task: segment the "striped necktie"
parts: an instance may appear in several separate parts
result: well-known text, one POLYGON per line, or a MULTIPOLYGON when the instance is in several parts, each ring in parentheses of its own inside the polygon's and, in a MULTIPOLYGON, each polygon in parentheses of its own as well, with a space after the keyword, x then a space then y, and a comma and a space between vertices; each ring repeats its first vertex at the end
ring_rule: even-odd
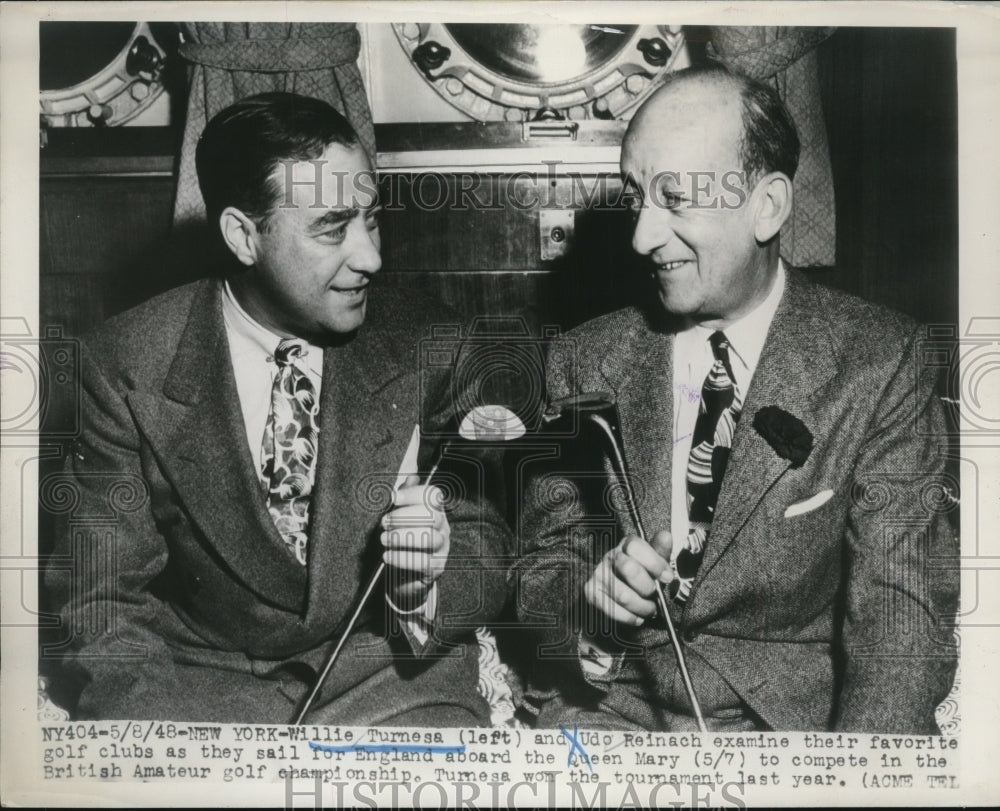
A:
POLYGON ((318 430, 318 401, 315 387, 304 370, 304 363, 307 351, 304 340, 286 339, 279 343, 274 356, 278 369, 272 388, 271 408, 266 423, 261 455, 261 478, 267 489, 267 508, 278 530, 289 549, 301 565, 306 565, 310 500, 315 476, 318 430))
POLYGON ((674 564, 675 578, 670 587, 672 595, 677 602, 685 603, 703 556, 728 460, 734 433, 742 409, 742 400, 736 389, 729 358, 729 342, 722 332, 716 331, 709 338, 715 360, 703 385, 687 468, 687 496, 690 524, 683 548, 679 551, 674 564))

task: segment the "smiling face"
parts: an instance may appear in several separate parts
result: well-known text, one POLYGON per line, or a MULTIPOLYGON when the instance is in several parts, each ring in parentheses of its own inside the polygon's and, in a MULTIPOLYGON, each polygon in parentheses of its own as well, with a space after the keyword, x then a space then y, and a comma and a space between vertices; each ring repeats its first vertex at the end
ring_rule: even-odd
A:
POLYGON ((661 302, 668 313, 719 329, 750 311, 765 298, 776 272, 776 246, 760 245, 755 238, 756 220, 761 208, 757 192, 738 179, 743 168, 739 148, 743 133, 742 103, 736 86, 716 80, 692 80, 665 87, 646 104, 632 121, 622 147, 622 172, 640 190, 632 248, 650 259, 661 302))
MULTIPOLYGON (((292 163, 290 195, 286 195, 288 168, 279 164, 271 178, 280 190, 279 201, 262 230, 248 221, 238 249, 232 248, 232 238, 227 238, 235 255, 248 269, 232 278, 232 287, 240 303, 255 320, 279 335, 317 340, 331 333, 349 333, 359 328, 364 322, 369 282, 381 266, 376 190, 370 164, 362 148, 330 144, 317 161, 292 163)), ((227 212, 222 213, 222 226, 225 235, 227 212)))

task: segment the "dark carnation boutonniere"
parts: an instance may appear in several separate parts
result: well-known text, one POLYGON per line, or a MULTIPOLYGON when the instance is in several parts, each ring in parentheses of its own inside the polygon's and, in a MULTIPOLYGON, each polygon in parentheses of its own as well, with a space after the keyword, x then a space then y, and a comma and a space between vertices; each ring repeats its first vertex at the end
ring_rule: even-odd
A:
POLYGON ((780 457, 790 461, 793 467, 800 467, 808 458, 813 448, 813 437, 806 425, 793 415, 776 406, 766 406, 756 412, 753 422, 753 427, 769 444, 780 457))

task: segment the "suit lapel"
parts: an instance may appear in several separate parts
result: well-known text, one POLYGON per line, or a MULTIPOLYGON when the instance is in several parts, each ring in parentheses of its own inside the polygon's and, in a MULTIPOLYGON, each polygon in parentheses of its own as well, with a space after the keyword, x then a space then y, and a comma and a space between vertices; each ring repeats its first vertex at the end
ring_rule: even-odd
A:
POLYGON ((222 315, 218 285, 207 281, 194 299, 187 324, 161 394, 133 392, 128 396, 132 410, 189 514, 233 573, 262 599, 291 610, 301 610, 305 591, 305 573, 283 547, 283 543, 266 509, 255 466, 246 437, 222 315))
MULTIPOLYGON (((630 479, 635 491, 643 527, 650 534, 670 526, 672 449, 673 445, 673 410, 671 365, 672 361, 672 336, 666 333, 653 332, 643 322, 633 327, 602 361, 601 371, 615 393, 620 417, 623 449, 630 479)), ((627 512, 620 517, 624 525, 632 526, 627 512)))
POLYGON ((320 440, 310 526, 308 607, 309 621, 328 622, 331 617, 343 618, 356 601, 378 563, 381 547, 376 540, 378 518, 388 509, 392 485, 419 415, 413 405, 419 399, 407 389, 398 347, 390 346, 374 312, 354 339, 341 346, 326 348, 324 355, 320 440))
POLYGON ((709 575, 721 556, 734 541, 750 516, 767 493, 791 465, 788 461, 780 457, 753 427, 754 414, 766 405, 776 405, 800 419, 814 432, 818 421, 813 407, 814 399, 837 369, 828 351, 829 329, 814 299, 810 286, 795 270, 787 274, 786 288, 769 330, 762 353, 743 406, 704 557, 694 584, 694 588, 709 575))

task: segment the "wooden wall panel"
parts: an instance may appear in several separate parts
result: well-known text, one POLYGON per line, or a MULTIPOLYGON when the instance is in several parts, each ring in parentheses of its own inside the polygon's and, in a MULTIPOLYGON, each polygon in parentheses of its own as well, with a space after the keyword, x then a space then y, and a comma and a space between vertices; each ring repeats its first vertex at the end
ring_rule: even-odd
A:
POLYGON ((622 183, 617 177, 531 181, 508 176, 480 179, 478 187, 480 200, 502 202, 477 208, 462 205, 455 186, 475 182, 468 177, 450 180, 450 204, 437 211, 424 211, 411 200, 384 212, 382 230, 384 274, 392 277, 416 274, 421 281, 465 315, 520 314, 532 325, 555 324, 567 328, 632 301, 647 277, 641 263, 630 249, 631 217, 619 199, 622 183), (540 258, 540 208, 572 208, 575 212, 575 232, 565 256, 550 261, 540 258), (591 208, 583 209, 582 187, 591 195, 591 208), (525 204, 532 200, 538 204, 526 210, 525 204), (512 196, 517 205, 507 203, 512 196))
POLYGON ((165 183, 162 178, 92 177, 46 179, 41 188, 41 273, 61 272, 97 274, 111 273, 149 247, 150 241, 163 236, 169 226, 173 192, 171 183, 165 183))
MULTIPOLYGON (((553 261, 540 260, 538 212, 504 204, 508 185, 522 202, 537 193, 529 181, 508 184, 508 177, 486 179, 483 187, 501 203, 479 209, 457 205, 454 177, 450 179, 449 203, 429 212, 406 200, 406 206, 389 206, 382 218, 383 282, 418 287, 438 296, 468 318, 483 315, 523 315, 531 324, 556 323, 569 327, 627 301, 642 273, 629 247, 630 217, 622 208, 577 211, 577 232, 566 257, 553 261)), ((79 335, 115 313, 206 272, 203 233, 170 234, 173 182, 170 177, 128 178, 100 176, 43 177, 41 208, 41 315, 44 324, 60 324, 68 334, 79 335)), ((556 200, 569 199, 572 181, 559 180, 556 200)), ((616 178, 606 184, 612 202, 621 188, 616 178)))
POLYGON ((519 186, 501 177, 463 175, 459 177, 428 173, 414 175, 390 175, 382 179, 380 193, 386 203, 383 216, 383 243, 387 269, 449 270, 453 269, 490 271, 521 270, 539 267, 539 243, 536 212, 519 210, 507 204, 508 186, 519 186))
POLYGON ((170 177, 137 178, 97 176, 43 177, 40 187, 40 269, 41 279, 40 318, 42 324, 62 324, 67 334, 79 334, 113 314, 171 285, 172 279, 166 278, 161 262, 170 227, 174 184, 170 177))

